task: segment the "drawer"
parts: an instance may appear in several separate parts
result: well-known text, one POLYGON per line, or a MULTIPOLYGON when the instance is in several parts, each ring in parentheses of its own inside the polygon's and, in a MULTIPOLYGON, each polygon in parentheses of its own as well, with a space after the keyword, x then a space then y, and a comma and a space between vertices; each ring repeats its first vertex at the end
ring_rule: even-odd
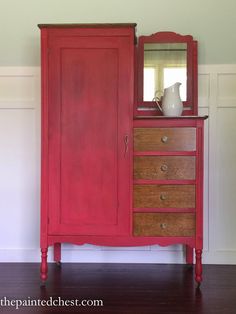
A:
POLYGON ((133 217, 134 217, 133 226, 133 232, 134 236, 191 236, 195 235, 195 213, 135 213, 133 217))
POLYGON ((134 179, 136 180, 140 179, 161 180, 169 179, 176 180, 195 180, 195 156, 134 156, 134 179))
POLYGON ((196 150, 196 128, 189 128, 134 128, 134 151, 192 151, 196 150))
POLYGON ((133 203, 134 208, 195 208, 195 185, 153 185, 134 185, 133 191, 134 195, 133 194, 134 205, 133 203))

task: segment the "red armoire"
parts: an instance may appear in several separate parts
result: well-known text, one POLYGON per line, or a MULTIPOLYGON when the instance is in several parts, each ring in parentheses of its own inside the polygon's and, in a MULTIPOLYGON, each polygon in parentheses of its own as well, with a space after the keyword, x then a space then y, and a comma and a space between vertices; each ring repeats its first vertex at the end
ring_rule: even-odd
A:
POLYGON ((187 116, 171 118, 137 115, 133 121, 135 97, 135 44, 135 24, 40 24, 41 34, 42 102, 41 233, 41 281, 47 280, 47 252, 49 246, 54 246, 54 260, 59 263, 61 259, 61 243, 108 245, 113 246, 129 246, 158 244, 162 245, 181 244, 186 245, 187 262, 192 263, 193 248, 196 250, 196 280, 200 285, 201 279, 202 225, 202 215, 203 139, 203 119, 196 116, 187 116))

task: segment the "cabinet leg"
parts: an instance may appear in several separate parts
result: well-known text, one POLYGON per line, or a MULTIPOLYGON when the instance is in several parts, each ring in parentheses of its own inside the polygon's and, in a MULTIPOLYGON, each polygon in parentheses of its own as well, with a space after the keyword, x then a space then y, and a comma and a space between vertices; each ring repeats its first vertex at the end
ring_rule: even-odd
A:
POLYGON ((186 263, 190 265, 194 264, 193 263, 193 248, 187 245, 186 246, 186 263))
POLYGON ((55 243, 54 246, 54 261, 58 264, 56 265, 60 265, 61 261, 61 243, 55 243))
POLYGON ((202 281, 202 249, 197 249, 195 252, 196 257, 195 272, 195 279, 198 285, 199 288, 202 281))
POLYGON ((41 251, 41 262, 40 275, 42 283, 46 283, 45 282, 47 279, 48 268, 47 261, 47 256, 48 248, 42 248, 41 251))

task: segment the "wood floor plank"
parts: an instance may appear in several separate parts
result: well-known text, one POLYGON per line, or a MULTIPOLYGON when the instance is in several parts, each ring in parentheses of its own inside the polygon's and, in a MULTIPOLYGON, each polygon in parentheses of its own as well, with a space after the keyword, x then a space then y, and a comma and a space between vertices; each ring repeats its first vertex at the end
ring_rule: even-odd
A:
MULTIPOLYGON (((46 300, 51 297, 56 298, 60 297, 64 300, 69 299, 102 299, 104 307, 48 307, 20 308, 17 313, 84 313, 155 314, 171 314, 175 313, 184 314, 198 313, 209 314, 213 313, 230 314, 236 314, 236 266, 214 265, 203 265, 203 282, 200 290, 196 290, 193 270, 186 265, 162 264, 95 264, 65 263, 59 268, 54 264, 49 264, 49 278, 45 288, 40 287, 39 272, 39 264, 15 263, 1 263, 0 268, 0 299, 6 297, 10 299, 37 299, 46 300)), ((15 308, 0 306, 0 313, 16 312, 15 308)))

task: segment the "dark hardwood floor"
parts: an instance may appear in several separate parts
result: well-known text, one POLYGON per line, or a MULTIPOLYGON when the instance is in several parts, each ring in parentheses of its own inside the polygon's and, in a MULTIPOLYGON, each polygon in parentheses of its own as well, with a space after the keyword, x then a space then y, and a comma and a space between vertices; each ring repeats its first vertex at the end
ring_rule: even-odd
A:
POLYGON ((16 311, 15 307, 0 306, 0 313, 16 312, 21 313, 86 313, 153 314, 172 313, 188 314, 192 313, 217 314, 236 314, 236 266, 203 265, 204 277, 200 290, 196 289, 193 270, 186 265, 136 264, 62 264, 61 268, 54 264, 49 264, 49 276, 46 287, 40 287, 39 272, 39 264, 15 263, 1 263, 0 268, 0 299, 19 300, 31 300, 36 299, 49 300, 51 296, 53 299, 71 300, 75 299, 84 300, 103 300, 103 307, 78 307, 74 306, 54 307, 47 306, 33 307, 23 307, 16 311))

